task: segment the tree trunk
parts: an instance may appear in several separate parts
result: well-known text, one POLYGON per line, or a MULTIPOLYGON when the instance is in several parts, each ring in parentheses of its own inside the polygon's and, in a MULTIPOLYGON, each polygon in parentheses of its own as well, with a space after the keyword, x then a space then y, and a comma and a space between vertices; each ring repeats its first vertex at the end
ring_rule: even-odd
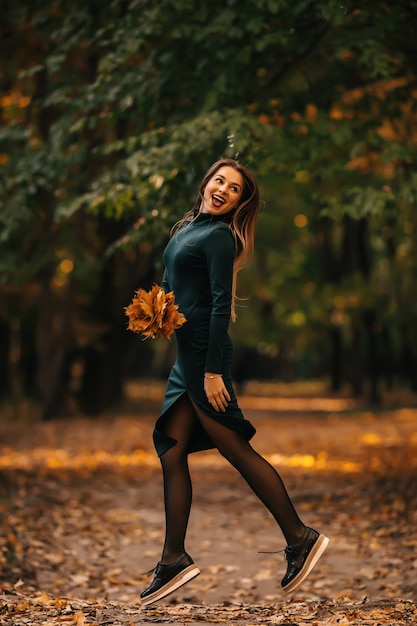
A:
POLYGON ((10 324, 4 320, 0 320, 0 398, 4 398, 10 395, 10 386, 11 382, 10 377, 10 347, 11 339, 10 324))
POLYGON ((381 363, 382 373, 385 383, 385 387, 389 390, 393 390, 396 368, 396 361, 393 349, 391 335, 388 328, 384 327, 380 334, 380 340, 381 344, 380 348, 381 354, 381 363))
POLYGON ((38 357, 36 349, 36 328, 33 322, 33 316, 29 319, 22 319, 21 321, 19 337, 20 345, 19 374, 24 395, 28 397, 32 397, 36 395, 37 391, 36 373, 38 365, 38 357))
POLYGON ((368 371, 370 383, 370 390, 369 398, 372 404, 379 404, 381 400, 379 387, 380 371, 380 367, 378 350, 377 327, 376 315, 374 310, 369 309, 364 312, 364 319, 367 336, 368 354, 368 371))
POLYGON ((38 368, 37 373, 37 387, 41 403, 43 408, 42 413, 44 420, 49 420, 62 414, 66 399, 67 379, 66 360, 73 340, 71 321, 74 303, 74 278, 70 276, 65 288, 66 292, 62 302, 58 302, 57 298, 52 289, 51 279, 52 271, 43 271, 40 284, 41 290, 38 316, 37 339, 38 368))
POLYGON ((89 345, 82 351, 83 373, 78 399, 81 411, 91 416, 95 416, 120 404, 123 398, 123 384, 124 378, 123 357, 124 351, 122 346, 124 342, 115 341, 115 333, 110 332, 102 338, 99 345, 89 345))
POLYGON ((408 329, 404 326, 402 329, 402 340, 401 363, 401 369, 403 372, 404 377, 408 382, 412 391, 417 392, 417 364, 415 354, 411 346, 408 329))
POLYGON ((353 329, 351 345, 349 353, 349 377, 354 397, 359 397, 363 395, 364 389, 364 375, 365 377, 363 359, 363 329, 357 322, 353 329))
POLYGON ((340 391, 343 385, 343 355, 342 336, 340 328, 334 325, 330 330, 331 358, 330 364, 331 384, 331 391, 336 392, 340 391))

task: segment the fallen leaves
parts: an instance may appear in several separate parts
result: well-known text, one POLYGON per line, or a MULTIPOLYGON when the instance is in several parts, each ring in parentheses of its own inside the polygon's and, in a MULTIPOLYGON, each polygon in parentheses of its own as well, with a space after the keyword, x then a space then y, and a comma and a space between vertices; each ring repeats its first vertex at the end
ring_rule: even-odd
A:
POLYGON ((57 626, 60 624, 65 624, 73 626, 98 626, 97 622, 90 621, 89 616, 97 613, 97 608, 92 608, 88 603, 81 601, 70 601, 66 598, 54 597, 43 592, 34 596, 14 595, 6 595, 0 596, 0 624, 6 624, 10 626, 27 624, 31 626, 38 624, 44 626, 57 626))
POLYGON ((57 626, 61 624, 70 626, 134 626, 140 624, 155 623, 159 624, 170 623, 186 624, 191 623, 219 624, 224 623, 235 626, 249 626, 261 624, 278 624, 283 626, 380 626, 384 624, 388 626, 406 626, 417 622, 417 607, 413 602, 384 600, 368 603, 339 602, 325 601, 314 603, 302 602, 270 604, 249 604, 226 602, 219 604, 178 604, 174 606, 153 606, 143 609, 139 606, 128 605, 118 602, 89 603, 78 600, 69 600, 51 597, 49 601, 39 603, 37 598, 9 596, 0 596, 0 623, 9 626, 37 625, 41 626, 57 626))
POLYGON ((128 329, 136 333, 141 334, 143 338, 150 338, 154 339, 157 337, 170 338, 174 331, 179 328, 187 321, 184 315, 178 311, 178 305, 175 304, 175 297, 173 291, 165 293, 159 285, 154 285, 148 292, 143 289, 137 290, 131 304, 124 308, 129 320, 128 329))
MULTIPOLYGON (((11 626, 117 626, 132 626, 149 623, 191 623, 264 624, 328 626, 406 625, 416 622, 417 576, 417 471, 417 414, 411 411, 287 415, 262 409, 246 414, 259 429, 253 445, 279 469, 302 517, 331 536, 330 548, 298 594, 286 599, 278 583, 286 567, 283 556, 257 553, 283 548, 283 540, 273 521, 241 478, 214 450, 191 456, 190 463, 194 485, 194 500, 189 529, 189 550, 200 566, 201 576, 159 605, 140 609, 137 597, 148 581, 142 574, 157 563, 163 541, 162 483, 159 462, 152 447, 153 415, 123 415, 95 420, 76 419, 45 423, 0 424, 1 455, 0 514, 0 625, 11 626)), ((146 385, 157 414, 160 404, 157 389, 146 385)))
POLYGON ((23 453, 9 449, 4 449, 0 459, 0 469, 20 469, 31 471, 38 469, 48 469, 52 470, 69 469, 93 471, 101 467, 128 466, 135 467, 149 465, 154 467, 158 466, 158 460, 152 450, 137 449, 125 454, 118 453, 114 454, 102 451, 78 453, 54 448, 34 448, 23 453))
POLYGON ((85 626, 86 624, 86 617, 84 613, 80 610, 78 610, 74 613, 73 617, 73 621, 75 625, 76 626, 85 626))

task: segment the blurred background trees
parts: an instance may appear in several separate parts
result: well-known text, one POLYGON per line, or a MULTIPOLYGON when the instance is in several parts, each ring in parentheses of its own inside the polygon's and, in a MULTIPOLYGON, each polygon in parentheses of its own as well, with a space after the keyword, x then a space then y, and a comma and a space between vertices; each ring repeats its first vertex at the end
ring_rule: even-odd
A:
POLYGON ((172 362, 173 346, 167 342, 144 342, 126 331, 125 308, 137 287, 147 288, 162 278, 161 253, 171 226, 189 207, 206 167, 221 155, 237 156, 257 174, 265 205, 258 226, 256 259, 241 275, 239 323, 231 329, 236 347, 236 379, 269 378, 284 380, 325 376, 334 392, 345 388, 378 402, 383 386, 406 385, 417 391, 417 308, 416 39, 413 33, 417 2, 270 0, 197 2, 193 0, 110 0, 104 3, 93 0, 17 0, 4 11, 1 28, 0 171, 0 392, 4 401, 32 398, 46 420, 76 410, 93 415, 120 403, 127 377, 164 375, 172 362))

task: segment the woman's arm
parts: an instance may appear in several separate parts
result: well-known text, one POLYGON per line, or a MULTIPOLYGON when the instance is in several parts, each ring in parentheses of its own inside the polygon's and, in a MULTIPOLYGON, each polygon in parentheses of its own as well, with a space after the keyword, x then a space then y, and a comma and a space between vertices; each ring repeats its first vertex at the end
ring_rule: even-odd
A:
POLYGON ((205 370, 206 374, 204 382, 204 389, 209 402, 215 410, 224 412, 231 398, 224 384, 222 376, 222 370, 224 347, 226 343, 231 313, 232 283, 235 247, 232 234, 228 228, 222 225, 215 229, 208 238, 205 245, 205 252, 210 284, 212 300, 212 307, 205 370))
POLYGON ((168 293, 170 291, 169 287, 167 270, 165 268, 161 284, 161 287, 165 293, 168 293))
POLYGON ((209 335, 205 367, 205 372, 222 373, 224 347, 226 343, 231 314, 232 283, 234 256, 234 242, 232 234, 225 225, 220 225, 210 235, 205 244, 205 253, 210 283, 212 306, 209 335))

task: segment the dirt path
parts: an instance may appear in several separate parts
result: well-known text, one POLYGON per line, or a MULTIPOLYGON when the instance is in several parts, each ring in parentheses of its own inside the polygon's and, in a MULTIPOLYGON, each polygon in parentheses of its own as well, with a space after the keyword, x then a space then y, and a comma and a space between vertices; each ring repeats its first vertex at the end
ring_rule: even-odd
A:
POLYGON ((249 624, 267 623, 294 624, 405 624, 417 622, 417 515, 417 412, 413 409, 391 409, 375 413, 366 410, 344 411, 330 399, 322 405, 300 398, 275 412, 273 398, 242 397, 241 405, 258 430, 253 445, 278 468, 304 521, 328 533, 332 542, 323 560, 303 586, 288 598, 278 585, 286 569, 282 554, 259 554, 284 548, 283 539, 273 520, 234 470, 215 452, 201 453, 190 458, 195 491, 187 547, 201 569, 201 575, 159 605, 140 610, 137 595, 149 580, 142 574, 154 566, 159 557, 163 538, 162 485, 158 463, 151 446, 151 435, 156 405, 146 404, 144 412, 90 420, 78 419, 42 424, 3 424, 0 428, 2 447, 0 462, 3 477, 2 500, 0 624, 14 626, 67 623, 72 624, 212 623, 249 624))

